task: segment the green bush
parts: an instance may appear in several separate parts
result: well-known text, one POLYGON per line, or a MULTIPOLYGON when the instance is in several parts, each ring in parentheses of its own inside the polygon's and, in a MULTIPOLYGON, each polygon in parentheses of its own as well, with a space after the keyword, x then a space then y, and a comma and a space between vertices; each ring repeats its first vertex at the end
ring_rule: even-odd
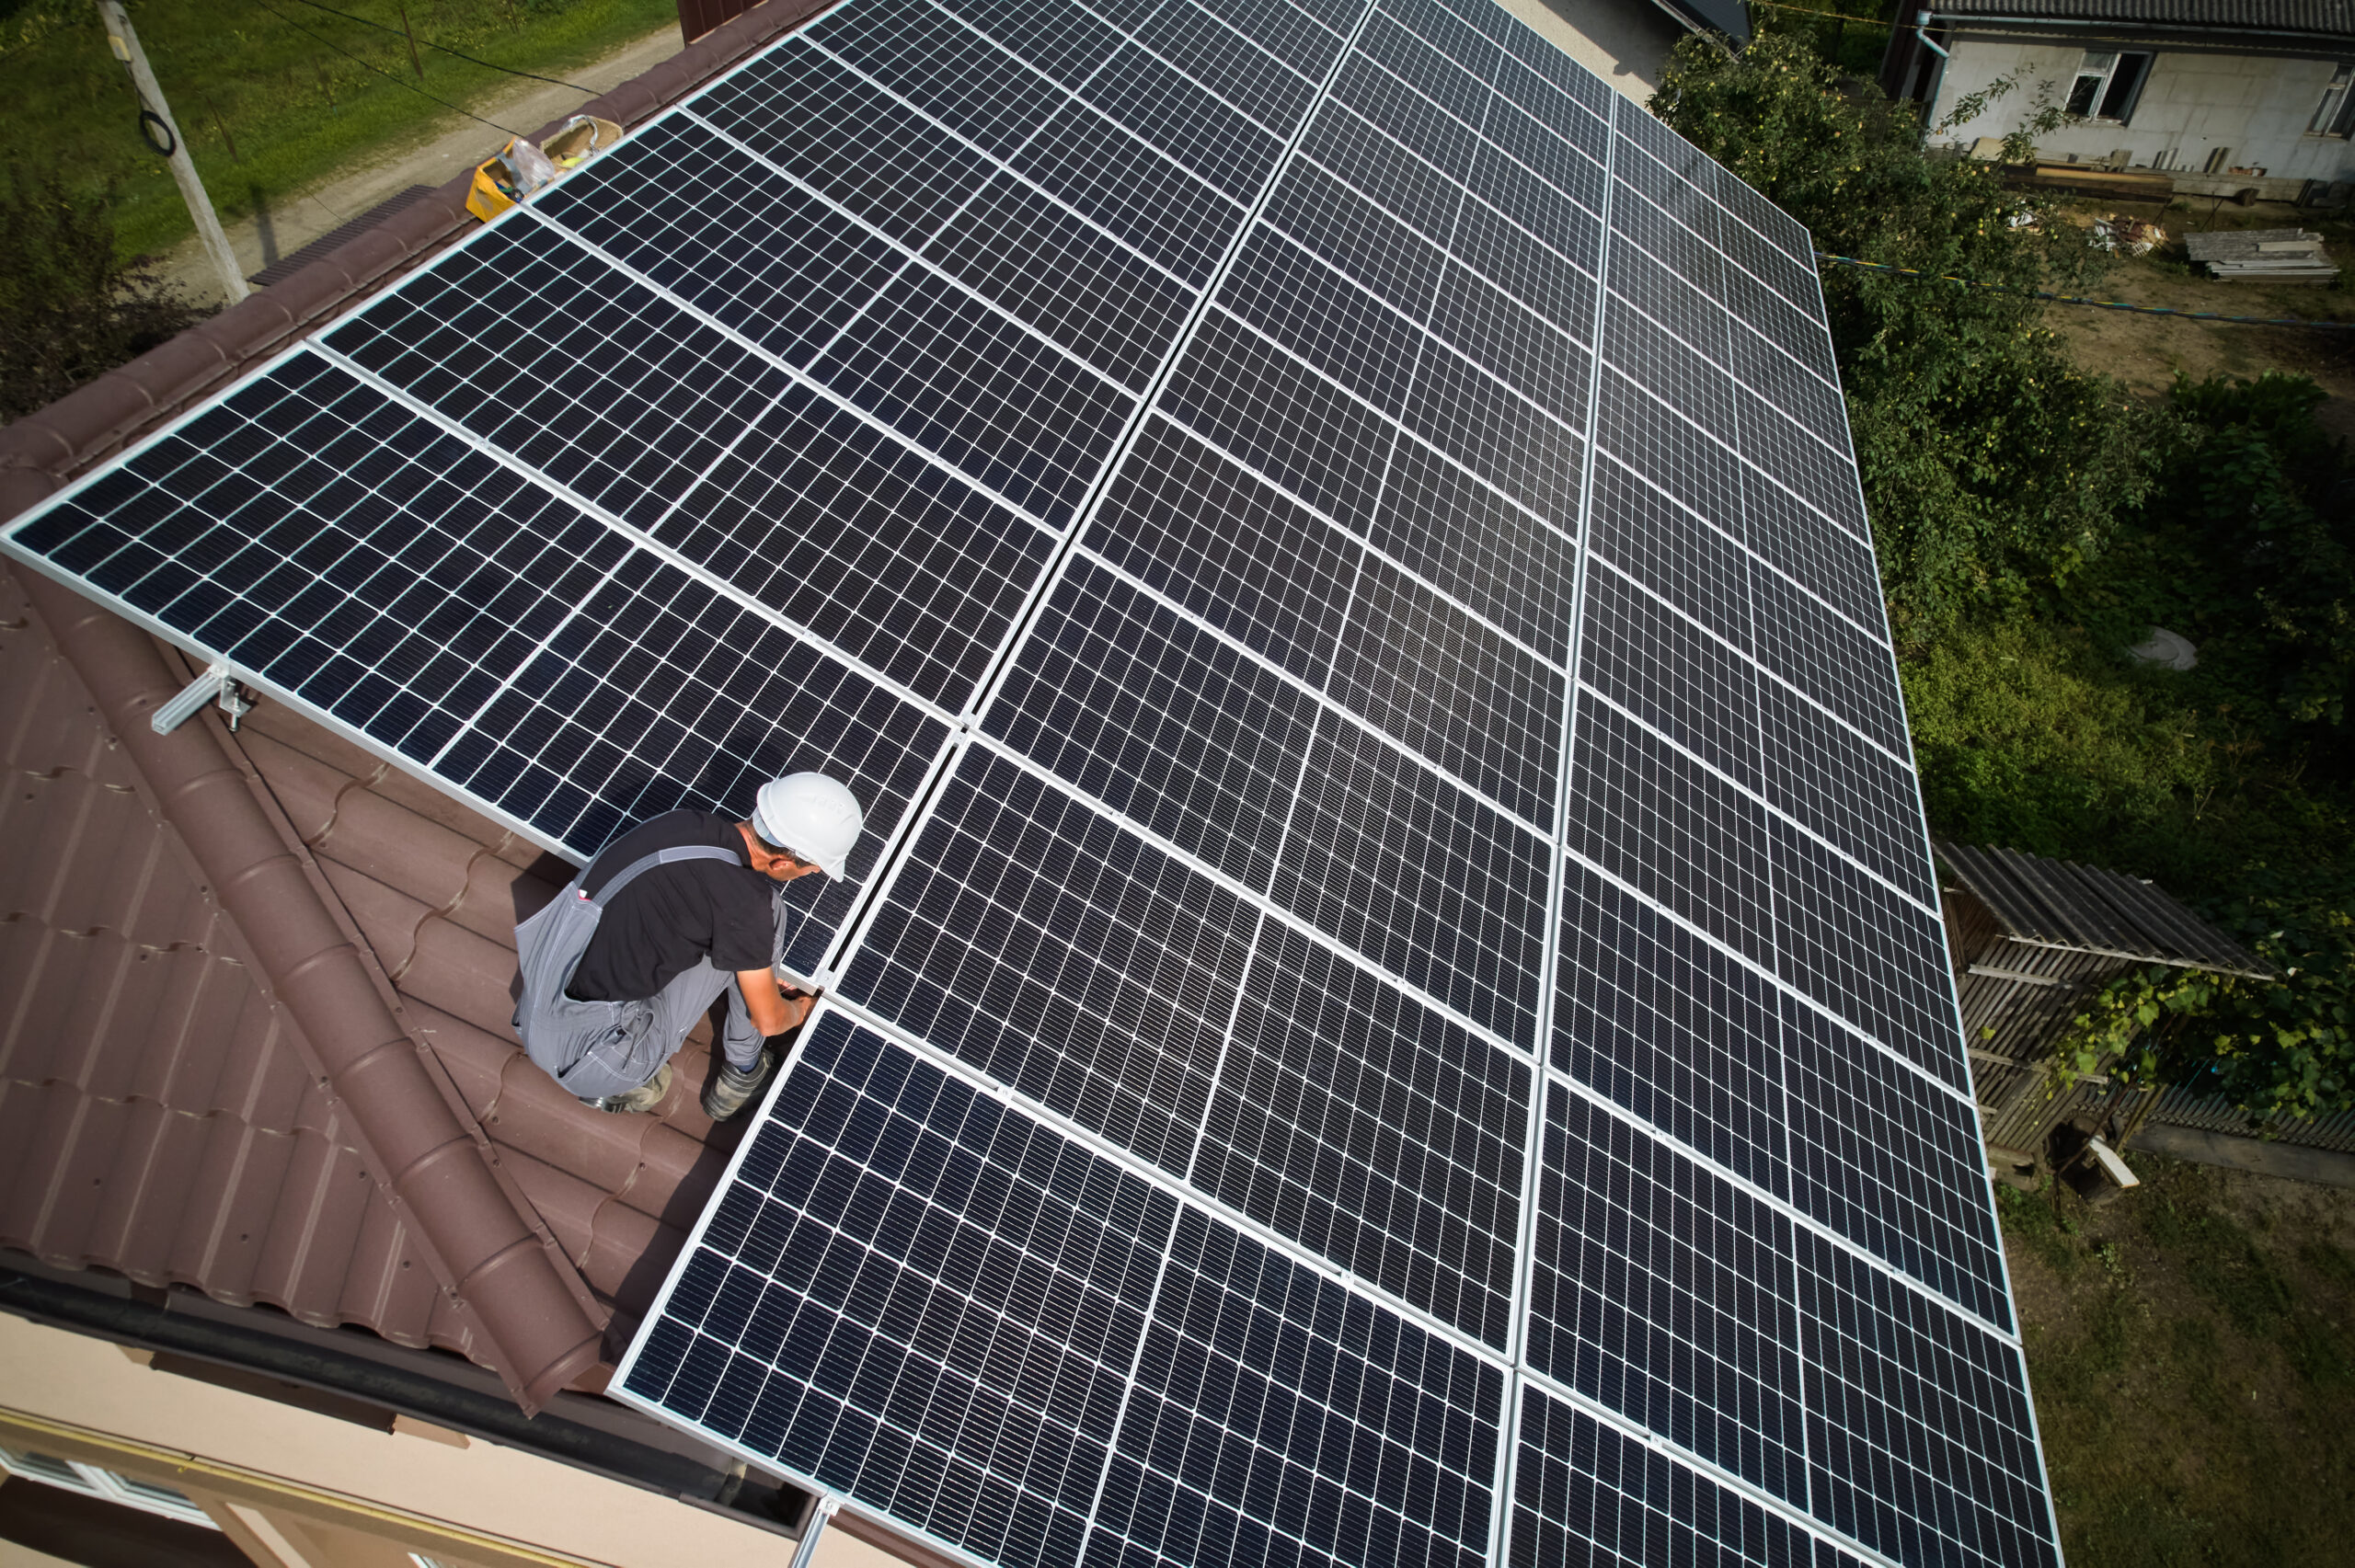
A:
POLYGON ((0 422, 30 413, 201 320, 204 313, 119 260, 108 200, 79 200, 55 175, 37 178, 12 164, 0 183, 0 422))

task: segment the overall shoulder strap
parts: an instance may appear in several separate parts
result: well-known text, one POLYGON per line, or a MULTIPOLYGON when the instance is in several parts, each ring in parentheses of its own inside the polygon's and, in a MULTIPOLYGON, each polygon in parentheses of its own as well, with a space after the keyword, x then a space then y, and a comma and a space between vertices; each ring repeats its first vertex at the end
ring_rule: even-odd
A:
POLYGON ((715 845, 704 844, 673 847, 650 853, 630 864, 608 881, 599 894, 592 898, 583 892, 581 899, 602 909, 637 877, 661 865, 699 860, 725 861, 741 866, 747 863, 739 852, 715 845))

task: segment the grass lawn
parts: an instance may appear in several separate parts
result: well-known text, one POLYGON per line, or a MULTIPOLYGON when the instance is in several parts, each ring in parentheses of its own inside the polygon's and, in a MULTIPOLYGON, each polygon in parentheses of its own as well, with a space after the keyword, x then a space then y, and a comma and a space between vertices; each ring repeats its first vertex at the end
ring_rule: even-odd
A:
MULTIPOLYGON (((505 66, 553 76, 677 22, 675 0, 327 0, 339 9, 396 30, 385 31, 289 0, 147 0, 131 6, 132 18, 216 207, 227 220, 461 122, 460 117, 415 89, 471 108, 517 78, 423 47, 428 39, 505 66), (419 43, 420 85, 402 34, 403 6, 419 43)), ((76 192, 114 188, 118 246, 125 256, 161 252, 190 233, 190 221, 165 164, 142 143, 128 73, 111 55, 94 7, 85 0, 0 0, 0 101, 10 105, 11 160, 33 175, 57 171, 76 192)))
POLYGON ((2134 1154, 2130 1160, 2145 1184, 2098 1210, 2051 1186, 2035 1195, 1998 1191, 2041 1434, 2071 1568, 2258 1568, 2355 1562, 2355 1193, 2134 1154))

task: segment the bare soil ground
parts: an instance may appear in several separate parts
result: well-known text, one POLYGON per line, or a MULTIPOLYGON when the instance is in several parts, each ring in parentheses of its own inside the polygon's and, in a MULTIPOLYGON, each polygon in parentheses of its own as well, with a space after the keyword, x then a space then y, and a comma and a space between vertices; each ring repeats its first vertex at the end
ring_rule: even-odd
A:
POLYGON ((2071 1568, 2212 1568, 2355 1561, 2355 1192, 2135 1154, 2130 1158, 2145 1183, 2103 1208, 2089 1208, 2064 1189, 2001 1194, 2005 1240, 2051 1479, 2071 1568))
MULTIPOLYGON (((2318 416, 2332 432, 2355 439, 2355 330, 2272 327, 2188 320, 2055 303, 2045 315, 2086 368, 2111 373, 2144 397, 2163 397, 2178 372, 2195 380, 2221 374, 2250 378, 2269 369, 2310 375, 2331 395, 2318 416)), ((2146 258, 2121 258, 2092 293, 2133 303, 2246 315, 2355 321, 2355 284, 2347 289, 2293 282, 2222 281, 2207 278, 2188 263, 2182 242, 2187 232, 2211 229, 2300 227, 2324 235, 2335 259, 2355 275, 2355 234, 2347 221, 2271 203, 2241 210, 2227 203, 2213 214, 2204 199, 2193 209, 2175 208, 2162 220, 2170 242, 2146 258)), ((2120 210, 2124 215, 2147 216, 2148 207, 2120 210)))

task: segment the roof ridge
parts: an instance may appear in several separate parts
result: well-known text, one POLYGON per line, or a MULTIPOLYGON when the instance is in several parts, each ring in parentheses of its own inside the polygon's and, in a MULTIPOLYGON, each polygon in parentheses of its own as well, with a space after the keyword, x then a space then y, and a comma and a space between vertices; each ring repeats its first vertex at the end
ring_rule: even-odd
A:
POLYGON ((154 642, 126 622, 40 574, 18 572, 17 579, 57 648, 85 681, 165 822, 173 829, 254 958, 255 984, 290 1016, 297 1047, 366 1148, 377 1183, 415 1233, 442 1285, 444 1306, 474 1325, 496 1370, 525 1410, 535 1410, 600 1358, 604 1326, 585 1285, 521 1195, 511 1190, 481 1130, 446 1083, 437 1082, 428 1051, 396 1012, 397 998, 332 908, 311 853, 266 806, 242 753, 209 718, 159 736, 146 720, 180 687, 154 642))

